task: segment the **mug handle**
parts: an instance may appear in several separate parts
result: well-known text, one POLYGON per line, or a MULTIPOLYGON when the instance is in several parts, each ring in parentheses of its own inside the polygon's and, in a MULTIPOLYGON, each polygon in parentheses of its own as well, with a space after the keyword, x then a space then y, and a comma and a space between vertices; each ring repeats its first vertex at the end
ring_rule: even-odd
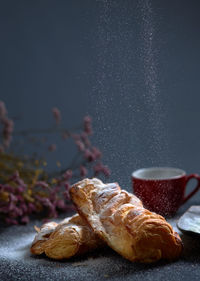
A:
POLYGON ((188 200, 199 190, 200 186, 200 176, 197 174, 193 174, 186 176, 185 188, 187 184, 192 178, 193 180, 193 178, 197 180, 197 185, 194 190, 190 192, 187 196, 183 198, 182 204, 183 204, 188 200))

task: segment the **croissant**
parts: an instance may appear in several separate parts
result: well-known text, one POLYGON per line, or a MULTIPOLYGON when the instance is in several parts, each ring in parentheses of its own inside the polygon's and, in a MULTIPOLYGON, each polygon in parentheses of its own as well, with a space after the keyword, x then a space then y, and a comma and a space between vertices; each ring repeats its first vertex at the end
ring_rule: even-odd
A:
POLYGON ((37 232, 31 246, 30 250, 32 254, 39 255, 43 253, 44 253, 44 249, 45 243, 48 239, 50 235, 55 229, 58 224, 55 222, 50 222, 42 225, 41 228, 36 227, 36 226, 34 227, 37 232))
POLYGON ((144 208, 141 201, 135 196, 121 189, 117 183, 104 184, 101 180, 94 178, 92 179, 85 179, 73 185, 70 190, 71 197, 80 215, 85 218, 95 233, 113 249, 127 259, 133 261, 148 263, 157 261, 162 258, 171 260, 179 257, 183 248, 181 239, 171 226, 163 217, 144 208))
POLYGON ((30 249, 31 253, 38 255, 45 253, 49 258, 58 259, 66 259, 76 255, 82 254, 95 249, 104 244, 80 216, 77 214, 73 216, 65 219, 59 224, 52 222, 44 224, 40 229, 36 227, 37 233, 30 249))

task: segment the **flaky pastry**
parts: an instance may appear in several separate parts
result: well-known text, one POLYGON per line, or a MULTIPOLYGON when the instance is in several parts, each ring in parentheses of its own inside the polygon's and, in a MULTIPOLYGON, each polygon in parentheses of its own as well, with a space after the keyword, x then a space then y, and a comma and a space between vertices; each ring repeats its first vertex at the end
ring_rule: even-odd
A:
POLYGON ((178 234, 173 229, 171 226, 163 217, 144 208, 141 201, 135 196, 121 189, 117 183, 104 184, 103 182, 95 178, 91 179, 85 179, 73 185, 70 190, 71 197, 79 213, 88 223, 96 234, 103 240, 113 249, 124 257, 131 261, 146 262, 153 262, 162 258, 171 260, 179 257, 182 251, 182 242, 178 234))
POLYGON ((49 257, 55 259, 66 259, 71 257, 75 255, 83 254, 83 253, 91 251, 104 244, 81 217, 77 214, 65 219, 59 224, 52 222, 44 224, 40 229, 36 228, 37 233, 33 242, 30 250, 32 254, 38 255, 44 253, 49 257))
POLYGON ((55 222, 49 222, 42 225, 41 228, 36 227, 36 226, 34 227, 37 232, 37 234, 36 234, 33 242, 32 243, 30 250, 32 254, 40 255, 40 254, 44 253, 45 247, 44 249, 45 243, 48 239, 49 239, 50 235, 55 229, 58 224, 55 222))

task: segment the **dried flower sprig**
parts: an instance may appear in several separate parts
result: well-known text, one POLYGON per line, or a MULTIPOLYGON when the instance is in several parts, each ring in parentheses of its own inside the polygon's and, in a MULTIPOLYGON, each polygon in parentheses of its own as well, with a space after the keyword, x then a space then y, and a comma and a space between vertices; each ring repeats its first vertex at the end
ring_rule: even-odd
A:
POLYGON ((4 102, 0 101, 0 122, 3 126, 2 133, 2 137, 3 141, 1 145, 0 146, 0 151, 4 151, 4 149, 8 148, 12 139, 12 135, 14 124, 12 120, 8 118, 7 113, 7 111, 4 102))
MULTIPOLYGON (((37 130, 13 131, 14 126, 14 122, 8 118, 7 110, 4 103, 0 100, 0 121, 2 129, 1 133, 2 141, 0 145, 0 217, 8 224, 28 223, 32 214, 38 213, 47 218, 57 217, 59 211, 67 211, 73 208, 70 202, 69 193, 69 188, 72 180, 79 179, 88 176, 96 176, 102 174, 106 177, 110 175, 110 170, 102 162, 102 154, 99 149, 91 144, 90 137, 92 134, 92 122, 91 117, 87 116, 84 118, 83 125, 81 130, 76 129, 71 131, 61 127, 61 114, 58 108, 53 108, 52 111, 57 127, 56 129, 37 130), (60 133, 63 139, 72 138, 77 148, 78 153, 68 167, 56 173, 50 174, 45 171, 46 161, 43 159, 36 159, 33 157, 26 157, 22 155, 18 156, 10 151, 9 147, 13 137, 18 135, 25 136, 44 133, 53 133, 56 131, 60 133)), ((57 147, 56 144, 52 144, 47 148, 51 151, 55 151, 57 147)))

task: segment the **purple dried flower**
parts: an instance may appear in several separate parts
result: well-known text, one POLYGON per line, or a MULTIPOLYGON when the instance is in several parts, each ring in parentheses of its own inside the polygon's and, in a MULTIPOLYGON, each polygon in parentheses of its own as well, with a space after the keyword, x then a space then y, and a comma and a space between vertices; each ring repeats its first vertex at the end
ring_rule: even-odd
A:
POLYGON ((93 168, 95 175, 96 177, 101 171, 101 167, 102 167, 100 163, 97 163, 93 168))
POLYGON ((18 223, 18 221, 14 219, 10 218, 6 217, 8 218, 5 218, 5 222, 8 224, 17 225, 18 223))
MULTIPOLYGON (((43 210, 47 211, 49 216, 53 217, 57 217, 57 210, 63 210, 74 209, 73 205, 66 205, 65 200, 70 201, 69 191, 72 175, 77 175, 78 169, 80 173, 80 177, 84 177, 89 173, 85 165, 87 164, 89 168, 93 166, 87 162, 93 162, 101 157, 101 153, 98 148, 92 146, 88 137, 92 134, 92 124, 90 116, 86 116, 84 119, 84 127, 83 131, 77 131, 77 133, 69 132, 58 127, 57 130, 61 131, 63 140, 64 139, 71 137, 73 138, 82 158, 77 159, 77 162, 73 162, 73 171, 68 169, 61 177, 52 180, 52 185, 48 185, 47 181, 37 181, 34 185, 32 190, 29 190, 27 185, 20 176, 18 171, 11 176, 7 184, 0 184, 0 191, 3 199, 0 203, 0 214, 3 214, 6 222, 10 224, 24 223, 28 223, 30 214, 43 210), (39 187, 40 190, 34 189, 34 187, 39 187), (45 190, 40 191, 43 187, 45 190)), ((13 121, 8 118, 6 108, 4 103, 0 100, 0 121, 2 124, 2 129, 3 141, 2 146, 0 143, 0 152, 4 152, 5 148, 9 147, 12 137, 14 125, 13 121)), ((110 173, 109 169, 101 163, 98 163, 93 167, 95 175, 101 173, 102 173, 107 177, 110 173)), ((61 123, 61 113, 56 107, 51 109, 57 125, 61 123)), ((56 145, 52 143, 49 147, 50 151, 56 151, 56 145)))
POLYGON ((5 103, 2 101, 0 101, 0 118, 1 120, 5 118, 7 114, 7 109, 6 111, 5 103))
POLYGON ((50 199, 46 197, 42 197, 38 195, 35 196, 35 197, 43 206, 48 208, 49 213, 49 217, 57 217, 56 206, 54 205, 55 203, 50 201, 50 199))
POLYGON ((81 177, 85 177, 87 175, 88 171, 85 166, 81 165, 80 168, 80 173, 81 177))
POLYGON ((56 150, 57 148, 56 144, 51 144, 48 148, 48 150, 52 152, 56 150))
POLYGON ((93 149, 91 149, 93 154, 94 154, 95 159, 97 159, 101 157, 102 155, 102 154, 98 148, 94 147, 91 148, 93 149))
POLYGON ((3 153, 4 152, 4 148, 0 143, 0 153, 3 153))
POLYGON ((58 186, 52 187, 52 192, 51 190, 50 195, 52 194, 55 195, 59 193, 60 189, 60 185, 56 185, 58 186))
POLYGON ((17 192, 20 193, 24 192, 25 190, 24 186, 17 186, 16 189, 17 192))
POLYGON ((3 213, 8 213, 9 211, 9 206, 3 206, 1 207, 0 208, 0 212, 3 213))
POLYGON ((65 190, 68 191, 69 191, 70 185, 70 183, 66 181, 64 184, 65 190))
POLYGON ((85 159, 89 162, 91 162, 95 160, 96 160, 96 158, 94 154, 88 149, 86 149, 84 155, 85 159))
POLYGON ((14 203, 12 202, 10 202, 8 207, 8 211, 12 211, 15 210, 15 206, 16 207, 14 203))
POLYGON ((9 181, 16 181, 16 179, 19 179, 19 173, 20 172, 16 171, 15 172, 9 179, 9 181))
POLYGON ((27 216, 25 216, 21 218, 21 223, 27 224, 29 221, 29 217, 27 216))
POLYGON ((72 174, 72 170, 68 170, 63 174, 63 178, 66 182, 67 181, 70 179, 71 179, 73 172, 72 174))
POLYGON ((34 204, 30 202, 28 204, 28 211, 29 213, 36 212, 36 208, 34 204))
POLYGON ((70 200, 70 198, 69 191, 67 190, 63 192, 63 195, 66 200, 70 200))
POLYGON ((14 212, 15 210, 15 217, 20 216, 22 216, 23 212, 23 210, 21 208, 15 207, 14 212))
POLYGON ((91 144, 87 134, 84 132, 82 133, 81 134, 81 138, 86 146, 89 147, 91 146, 91 144))
POLYGON ((14 189, 15 191, 14 187, 11 186, 6 184, 0 184, 0 190, 9 192, 10 193, 14 193, 14 189))
POLYGON ((27 186, 22 179, 21 179, 18 171, 17 171, 9 178, 9 182, 13 182, 12 181, 16 183, 18 186, 16 189, 19 193, 22 192, 24 192, 27 186))
POLYGON ((102 171, 106 177, 109 177, 111 173, 109 168, 107 166, 103 166, 103 170, 102 171))
POLYGON ((16 195, 17 200, 23 202, 24 202, 24 196, 23 198, 22 194, 18 194, 20 195, 16 195))
POLYGON ((24 203, 23 203, 20 205, 21 211, 22 209, 24 213, 27 213, 28 209, 27 205, 24 203))
POLYGON ((80 140, 76 140, 75 142, 79 150, 79 151, 83 152, 85 148, 85 147, 84 143, 80 140))
POLYGON ((98 163, 93 167, 95 174, 96 177, 99 173, 103 173, 106 177, 110 176, 110 172, 109 168, 101 163, 98 163))
POLYGON ((49 218, 45 218, 42 220, 43 224, 50 222, 50 219, 49 218))
POLYGON ((57 201, 56 206, 60 209, 65 209, 65 204, 63 200, 61 199, 57 201))
POLYGON ((50 209, 49 213, 49 217, 53 218, 57 218, 58 216, 58 214, 55 207, 53 206, 54 207, 50 209))
POLYGON ((59 123, 60 125, 61 119, 61 115, 60 110, 56 107, 55 106, 52 110, 53 115, 56 121, 57 126, 59 123))
POLYGON ((51 203, 49 199, 49 198, 38 196, 40 195, 36 195, 36 199, 39 199, 37 200, 44 204, 44 206, 49 207, 51 207, 52 204, 51 203))
POLYGON ((17 197, 13 194, 9 194, 10 203, 11 202, 16 202, 17 201, 17 197))
POLYGON ((76 207, 72 204, 68 205, 66 205, 66 210, 75 211, 76 211, 76 207))
POLYGON ((7 118, 6 118, 3 120, 4 128, 3 134, 6 136, 12 133, 13 132, 14 124, 12 120, 7 118))
POLYGON ((50 195, 49 196, 49 200, 52 202, 56 201, 56 196, 57 198, 56 193, 57 192, 52 191, 50 195))
POLYGON ((11 142, 12 138, 11 136, 7 136, 7 138, 4 138, 3 143, 4 147, 7 148, 9 147, 11 142))
POLYGON ((93 134, 92 133, 91 116, 90 118, 90 116, 86 116, 84 119, 84 131, 89 135, 93 134))
POLYGON ((48 183, 47 183, 44 181, 38 181, 35 183, 35 187, 38 186, 39 186, 43 188, 48 188, 49 187, 48 183))
POLYGON ((6 117, 2 119, 1 120, 1 121, 4 127, 3 128, 3 142, 4 148, 8 148, 12 139, 12 134, 14 125, 13 121, 9 119, 6 117))

